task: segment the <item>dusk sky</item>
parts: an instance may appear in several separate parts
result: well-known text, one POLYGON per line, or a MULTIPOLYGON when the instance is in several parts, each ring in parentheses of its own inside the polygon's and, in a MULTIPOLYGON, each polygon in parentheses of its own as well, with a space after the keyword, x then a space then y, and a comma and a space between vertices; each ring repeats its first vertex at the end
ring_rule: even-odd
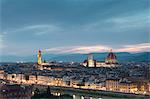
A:
POLYGON ((35 54, 38 49, 40 49, 49 53, 53 53, 57 54, 62 53, 79 53, 100 52, 107 51, 110 49, 121 52, 137 52, 150 51, 150 45, 149 41, 150 33, 150 0, 0 0, 1 6, 1 12, 0 19, 1 17, 0 27, 1 25, 0 34, 0 48, 3 55, 30 55, 35 54))

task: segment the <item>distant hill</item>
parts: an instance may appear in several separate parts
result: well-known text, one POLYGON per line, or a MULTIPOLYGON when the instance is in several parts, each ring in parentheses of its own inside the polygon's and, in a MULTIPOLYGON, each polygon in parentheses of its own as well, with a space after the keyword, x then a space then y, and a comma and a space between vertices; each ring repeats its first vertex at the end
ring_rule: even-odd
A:
MULTIPOLYGON (((122 52, 118 52, 116 53, 115 53, 119 62, 133 62, 131 61, 138 62, 149 62, 150 60, 150 52, 135 53, 122 52)), ((65 62, 69 61, 73 61, 82 62, 86 59, 87 59, 87 56, 89 55, 85 54, 72 54, 68 55, 63 55, 55 57, 50 58, 53 60, 60 61, 67 61, 65 62)), ((108 53, 93 53, 94 59, 98 60, 99 61, 104 61, 107 56, 108 53)))
MULTIPOLYGON (((37 55, 23 56, 7 55, 3 55, 1 56, 0 57, 0 62, 14 62, 18 61, 31 62, 36 62, 37 60, 37 55)), ((56 57, 58 55, 50 54, 42 54, 42 59, 45 60, 43 59, 48 60, 49 60, 53 57, 56 57)))
MULTIPOLYGON (((124 52, 119 52, 115 53, 119 62, 134 62, 132 61, 137 62, 150 62, 150 52, 133 53, 124 52)), ((72 61, 77 62, 82 62, 86 59, 87 59, 88 54, 60 54, 62 55, 58 54, 60 55, 56 54, 43 54, 42 57, 44 61, 44 59, 47 60, 52 60, 61 61, 68 62, 72 61)), ((10 55, 12 56, 1 56, 0 58, 0 62, 14 62, 19 61, 32 62, 36 62, 37 60, 37 55, 26 56, 22 57, 24 56, 21 57, 19 56, 14 56, 10 55)), ((99 61, 104 61, 108 53, 104 52, 105 53, 93 53, 94 59, 98 60, 99 61)))

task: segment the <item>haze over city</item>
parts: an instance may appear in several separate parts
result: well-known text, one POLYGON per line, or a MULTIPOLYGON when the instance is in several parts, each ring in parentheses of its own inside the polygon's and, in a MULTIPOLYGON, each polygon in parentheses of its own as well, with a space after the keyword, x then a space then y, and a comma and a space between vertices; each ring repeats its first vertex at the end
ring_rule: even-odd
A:
POLYGON ((149 19, 150 17, 149 8, 150 0, 58 0, 1 0, 1 20, 0 43, 0 47, 2 55, 19 55, 17 56, 26 55, 31 55, 36 53, 38 49, 51 53, 59 54, 68 53, 81 53, 102 52, 106 52, 112 48, 115 52, 148 52, 150 48, 149 39, 149 29, 150 23, 149 19))

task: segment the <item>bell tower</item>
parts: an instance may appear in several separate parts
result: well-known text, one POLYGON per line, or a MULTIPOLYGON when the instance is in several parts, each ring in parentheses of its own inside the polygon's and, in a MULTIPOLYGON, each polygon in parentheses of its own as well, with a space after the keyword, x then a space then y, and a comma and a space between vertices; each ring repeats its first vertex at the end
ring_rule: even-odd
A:
POLYGON ((41 65, 42 63, 41 51, 39 49, 38 54, 37 58, 38 56, 38 65, 41 65))
POLYGON ((94 67, 94 63, 93 56, 94 55, 90 54, 88 56, 88 67, 94 67))

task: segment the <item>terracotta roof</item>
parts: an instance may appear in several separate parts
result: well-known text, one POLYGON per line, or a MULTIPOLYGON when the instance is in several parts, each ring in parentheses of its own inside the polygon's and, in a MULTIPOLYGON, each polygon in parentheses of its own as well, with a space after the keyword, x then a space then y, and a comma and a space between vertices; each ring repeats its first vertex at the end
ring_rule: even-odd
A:
POLYGON ((107 59, 117 59, 116 55, 112 52, 110 52, 107 57, 107 59))

